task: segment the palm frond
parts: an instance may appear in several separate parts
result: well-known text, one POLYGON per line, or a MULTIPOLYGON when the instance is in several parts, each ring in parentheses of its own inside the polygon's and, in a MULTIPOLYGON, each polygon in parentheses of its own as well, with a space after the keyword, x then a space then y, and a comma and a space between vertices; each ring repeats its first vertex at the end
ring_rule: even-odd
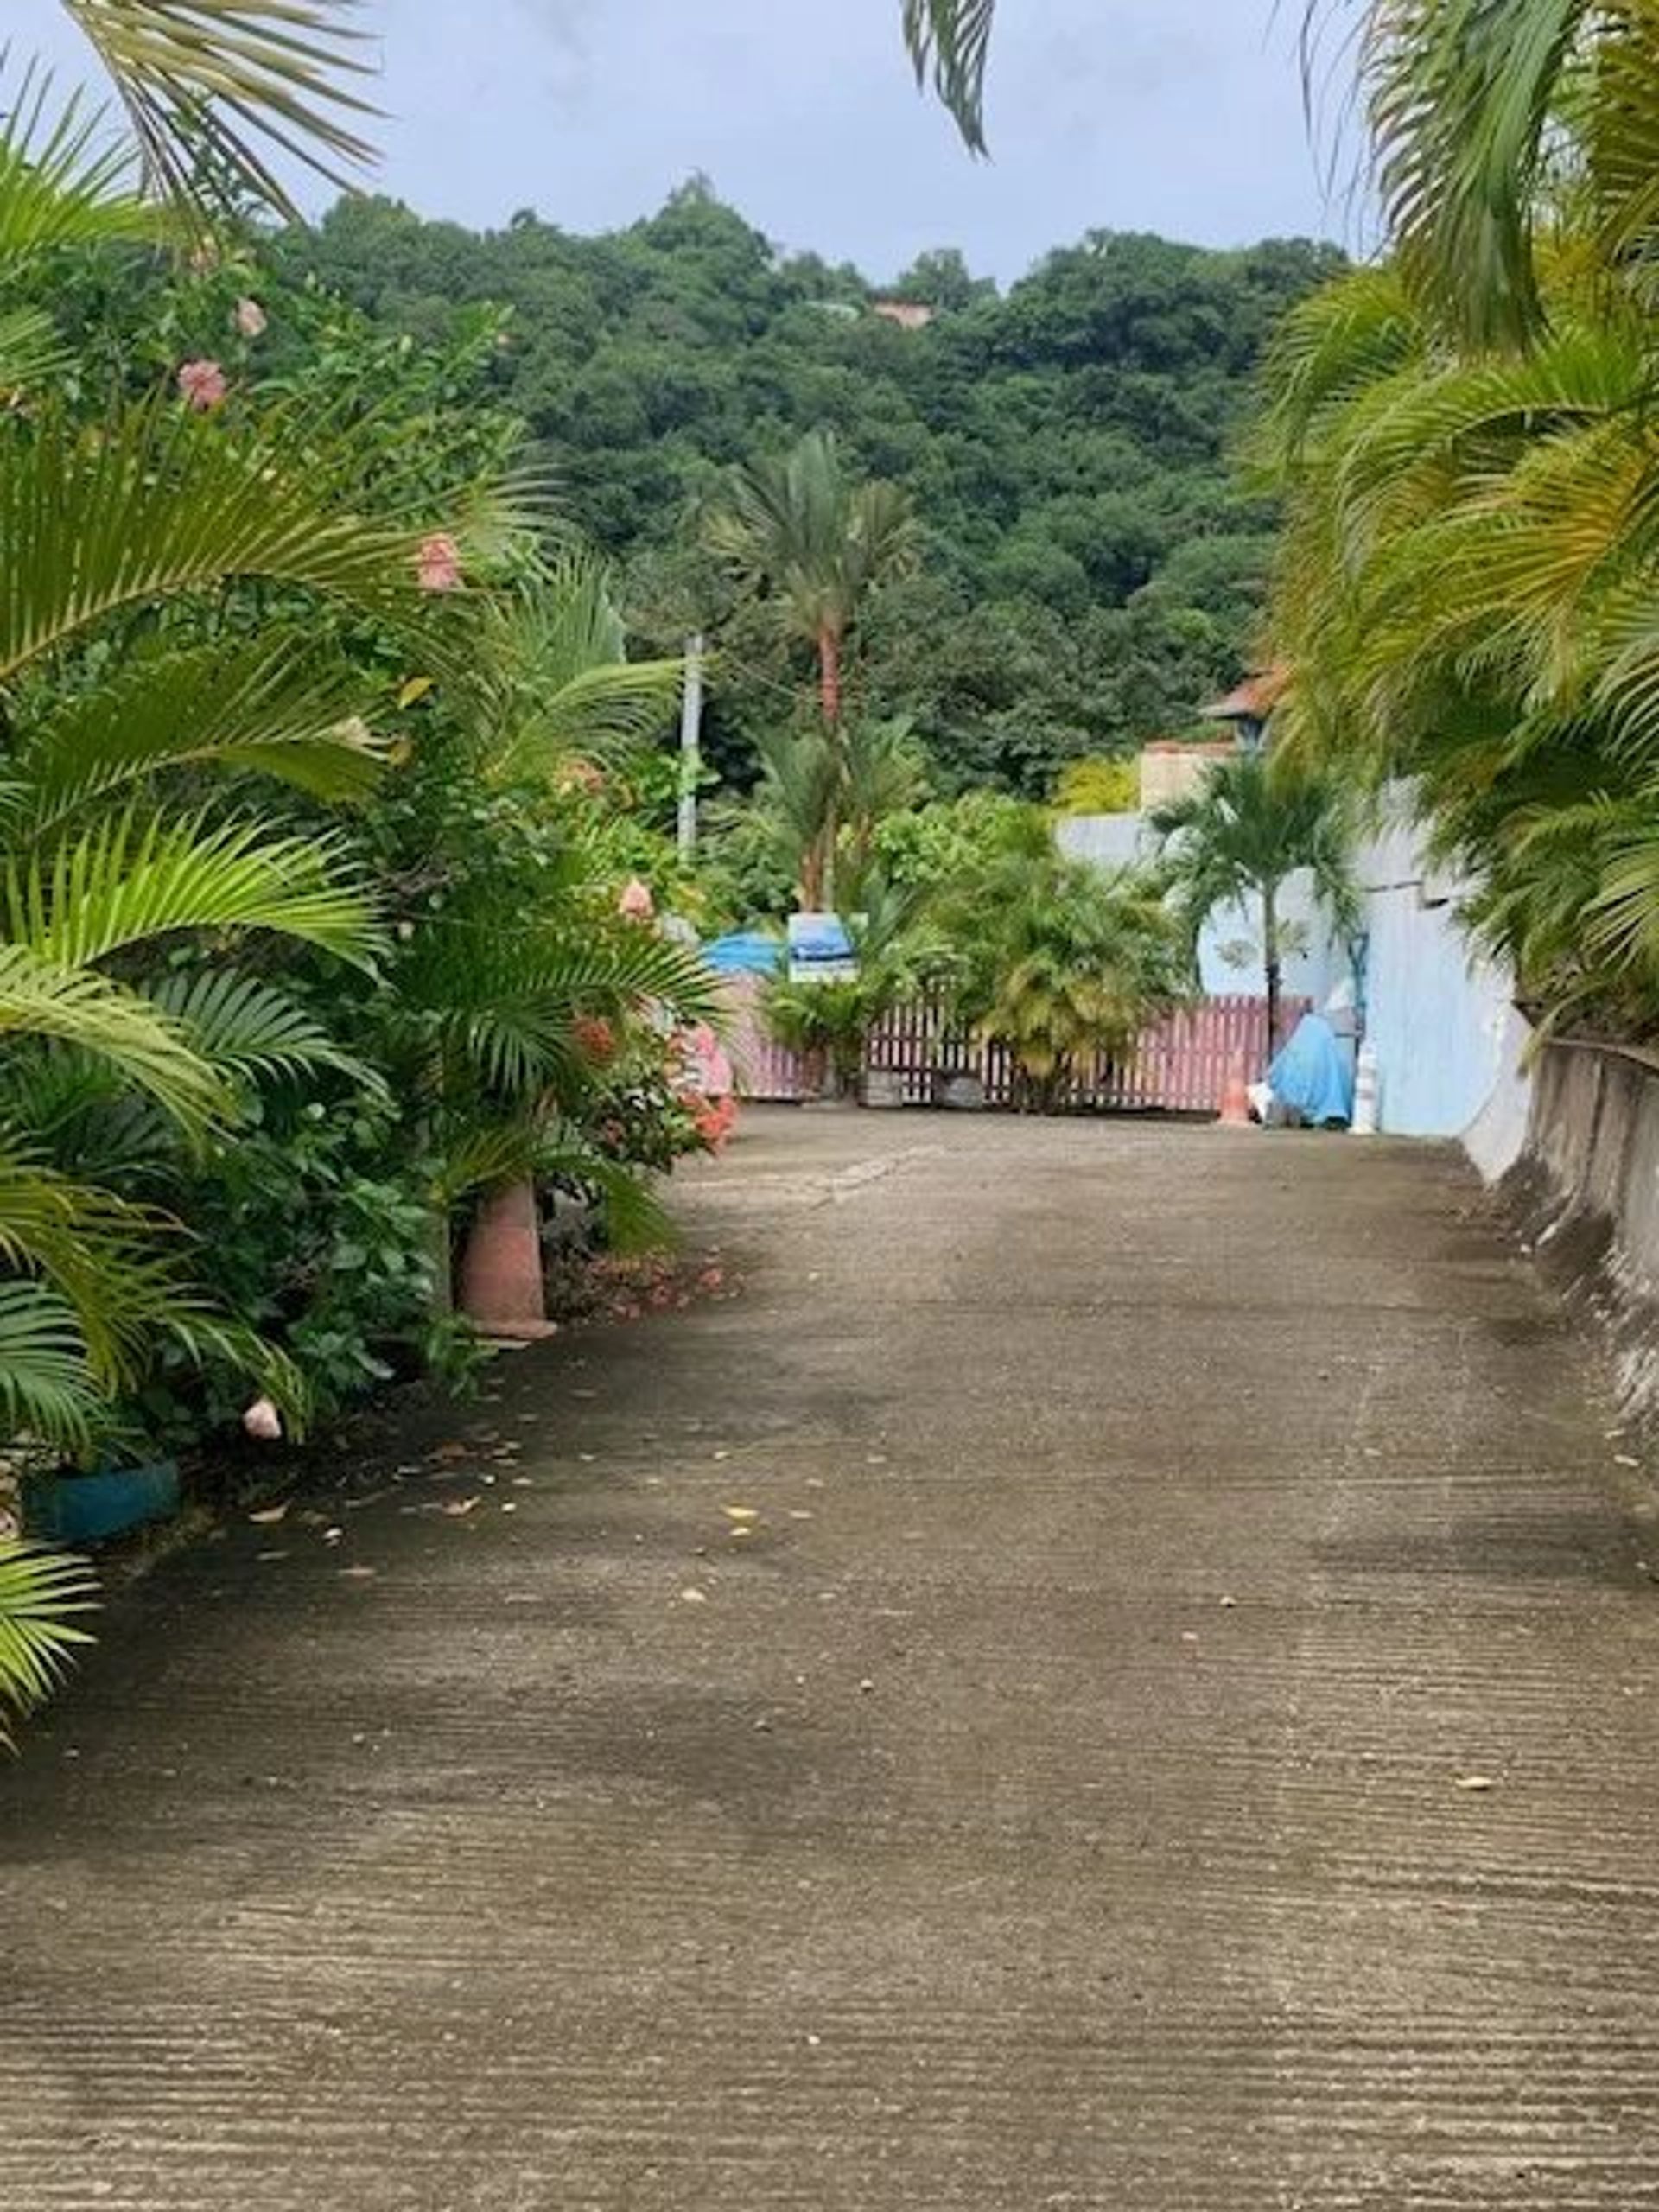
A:
POLYGON ((217 206, 225 193, 251 194, 262 204, 291 217, 298 213, 273 162, 284 156, 343 185, 368 162, 372 150, 358 131, 374 111, 352 87, 368 70, 353 0, 64 0, 65 6, 99 54, 126 108, 152 188, 181 201, 217 206))
POLYGON ((294 1078, 326 1069, 344 1075, 363 1088, 378 1090, 383 1087, 376 1072, 338 1044, 302 1006, 270 984, 215 965, 195 974, 175 973, 148 987, 146 994, 213 1070, 250 1079, 294 1078))
POLYGON ((1592 0, 1370 0, 1363 60, 1381 194, 1406 272, 1450 323, 1476 347, 1524 342, 1540 332, 1545 321, 1535 255, 1536 224, 1551 159, 1550 125, 1592 0))
POLYGON ((20 1279, 0 1282, 0 1434, 9 1445, 29 1440, 60 1452, 79 1452, 89 1442, 100 1402, 87 1363, 85 1347, 72 1306, 60 1296, 40 1282, 20 1279))
MULTIPOLYGON (((162 231, 158 213, 138 197, 131 151, 106 130, 105 116, 77 92, 59 102, 50 73, 31 65, 24 68, 0 118, 0 269, 10 272, 46 251, 64 247, 83 248, 110 241, 155 239, 162 231)), ((3 55, 0 54, 0 91, 3 91, 3 55)))
POLYGON ((97 1585, 85 1561, 14 1541, 0 1541, 0 1745, 13 1747, 8 1717, 23 1716, 48 1698, 65 1674, 74 1651, 94 1640, 78 1620, 94 1607, 97 1585))
POLYGON ((677 659, 628 662, 624 628, 604 566, 586 554, 569 552, 558 556, 527 591, 487 612, 480 629, 485 717, 490 731, 481 765, 494 781, 543 780, 563 761, 575 756, 613 762, 659 734, 676 709, 683 678, 683 664, 677 659))
POLYGON ((334 839, 273 836, 257 821, 211 825, 200 819, 149 819, 131 810, 104 820, 42 855, 13 856, 0 874, 0 934, 67 968, 88 966, 120 950, 189 930, 276 931, 360 964, 367 962, 375 941, 370 899, 340 868, 340 848, 334 839))
POLYGON ((389 751, 353 712, 361 695, 361 677, 345 664, 322 659, 297 633, 280 628, 264 630, 255 641, 130 657, 114 683, 66 698, 29 724, 9 761, 0 815, 10 836, 35 842, 82 812, 142 785, 161 770, 193 766, 264 775, 321 800, 338 802, 363 798, 377 783, 389 751))
POLYGON ((420 534, 340 512, 332 501, 326 438, 313 421, 279 416, 260 432, 234 437, 162 395, 93 430, 82 429, 58 410, 14 431, 0 476, 0 540, 8 554, 0 573, 0 683, 118 612, 219 588, 234 579, 261 579, 308 588, 398 623, 421 608, 430 647, 433 609, 418 591, 420 534))
POLYGON ((198 1128, 230 1112, 232 1097, 222 1080, 196 1052, 178 1024, 139 995, 91 969, 42 957, 28 945, 0 944, 0 1034, 47 1039, 95 1057, 155 1099, 170 1116, 187 1127, 198 1128))
POLYGON ((49 315, 44 310, 27 306, 0 312, 0 394, 23 394, 32 387, 39 387, 62 372, 69 356, 49 315))
POLYGON ((931 83, 955 119, 969 149, 981 154, 987 150, 983 124, 984 84, 995 10, 995 0, 904 0, 904 31, 919 84, 931 83))

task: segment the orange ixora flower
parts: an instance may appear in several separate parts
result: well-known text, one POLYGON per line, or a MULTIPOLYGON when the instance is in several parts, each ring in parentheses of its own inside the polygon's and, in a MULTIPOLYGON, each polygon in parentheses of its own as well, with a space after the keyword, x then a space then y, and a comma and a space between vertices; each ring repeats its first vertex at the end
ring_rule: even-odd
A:
POLYGON ((573 1024, 573 1034, 583 1058, 594 1065, 604 1065, 614 1058, 617 1048, 617 1037, 612 1023, 601 1016, 578 1016, 573 1024))
POLYGON ((222 404, 229 391, 228 381, 221 366, 217 361, 204 359, 188 361, 181 366, 177 377, 178 388, 188 404, 196 411, 210 412, 222 404))

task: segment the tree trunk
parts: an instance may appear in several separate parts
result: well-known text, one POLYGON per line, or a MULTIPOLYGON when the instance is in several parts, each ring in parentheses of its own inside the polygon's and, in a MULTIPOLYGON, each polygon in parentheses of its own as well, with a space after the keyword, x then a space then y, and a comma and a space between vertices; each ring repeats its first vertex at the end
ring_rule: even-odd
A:
POLYGON ((1281 980, 1275 885, 1263 887, 1262 899, 1263 950, 1267 998, 1267 1061, 1269 1065, 1277 1053, 1281 980))
POLYGON ((828 728, 836 728, 842 718, 842 641, 839 634, 832 626, 826 625, 820 630, 817 641, 820 676, 820 700, 823 719, 828 728))

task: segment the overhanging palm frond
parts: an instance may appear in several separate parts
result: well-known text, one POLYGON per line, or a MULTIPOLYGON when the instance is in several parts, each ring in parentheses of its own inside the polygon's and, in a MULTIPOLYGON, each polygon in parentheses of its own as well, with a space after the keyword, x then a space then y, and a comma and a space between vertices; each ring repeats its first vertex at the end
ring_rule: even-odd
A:
POLYGON ((319 799, 339 802, 360 798, 376 785, 388 751, 353 711, 361 698, 361 676, 344 664, 322 660, 296 632, 265 630, 256 641, 130 658, 115 683, 67 698, 30 723, 9 762, 0 817, 10 836, 35 842, 82 812, 149 781, 158 771, 190 766, 265 775, 319 799))
POLYGON ((167 1214, 58 1173, 22 1143, 0 1133, 0 1259, 9 1269, 42 1283, 72 1311, 92 1382, 105 1396, 137 1380, 159 1343, 171 1342, 195 1363, 218 1360, 251 1376, 282 1406, 295 1428, 303 1422, 309 1398, 303 1379, 288 1356, 222 1313, 190 1278, 191 1247, 180 1224, 167 1214))
POLYGON ((904 0, 904 30, 919 83, 931 81, 938 94, 955 118, 968 145, 976 153, 987 150, 983 124, 984 85, 996 0, 904 0))
POLYGON ((87 966, 122 949, 180 931, 200 929, 279 931, 359 964, 366 963, 374 944, 372 908, 366 894, 340 872, 340 848, 331 839, 273 837, 256 821, 210 826, 200 820, 149 820, 130 810, 39 855, 13 858, 0 876, 0 934, 65 967, 87 966))
POLYGON ((397 622, 424 607, 424 645, 433 651, 431 606, 418 592, 421 532, 377 524, 334 508, 315 423, 289 416, 255 434, 230 437, 214 420, 192 416, 166 393, 94 430, 82 429, 57 410, 39 423, 13 427, 0 481, 0 683, 117 613, 194 593, 214 591, 233 579, 266 579, 316 591, 397 622))
POLYGON ((74 1651, 94 1640, 78 1621, 94 1607, 97 1585, 86 1563, 71 1556, 55 1554, 19 1541, 0 1541, 0 1745, 12 1748, 10 1719, 29 1713, 50 1696, 65 1673, 74 1651))
POLYGON ((1381 192, 1407 273, 1451 324, 1477 347, 1524 341, 1541 331, 1545 319, 1535 257, 1535 229, 1551 159, 1550 127, 1587 19, 1601 12, 1587 0, 1370 0, 1363 60, 1381 192))
POLYGON ((63 0, 64 6, 97 50, 126 108, 153 188, 180 200, 218 200, 217 183, 290 216, 298 213, 271 162, 282 155, 342 184, 370 159, 371 149, 358 132, 373 110, 352 87, 369 70, 353 0, 63 0))
POLYGON ((0 269, 10 269, 51 249, 90 246, 110 241, 152 239, 162 232, 158 213, 137 197, 136 168, 129 148, 113 140, 105 128, 105 117, 77 92, 59 103, 49 73, 30 65, 22 72, 0 130, 0 269))
POLYGON ((576 1039, 575 1025, 585 1015, 626 1016, 655 1006, 683 1024, 721 1020, 718 982, 696 954, 647 930, 621 927, 607 918, 583 936, 532 929, 504 939, 498 930, 457 925, 431 931, 416 957, 399 973, 403 993, 413 1006, 426 1007, 453 1060, 499 1099, 536 1098, 550 1087, 585 1088, 589 1070, 576 1039))

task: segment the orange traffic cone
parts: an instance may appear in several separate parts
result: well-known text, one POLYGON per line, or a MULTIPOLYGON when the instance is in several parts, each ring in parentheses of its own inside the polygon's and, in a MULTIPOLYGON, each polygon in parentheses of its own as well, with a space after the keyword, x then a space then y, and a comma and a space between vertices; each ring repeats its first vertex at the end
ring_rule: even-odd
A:
POLYGON ((525 1179, 503 1188, 484 1200, 467 1242, 461 1268, 460 1302, 463 1312, 490 1338, 527 1343, 557 1332, 546 1319, 537 1207, 534 1185, 525 1179))
POLYGON ((1251 1122, 1244 1055, 1241 1053, 1235 1056, 1228 1079, 1224 1087, 1217 1125, 1227 1127, 1248 1127, 1251 1122))

